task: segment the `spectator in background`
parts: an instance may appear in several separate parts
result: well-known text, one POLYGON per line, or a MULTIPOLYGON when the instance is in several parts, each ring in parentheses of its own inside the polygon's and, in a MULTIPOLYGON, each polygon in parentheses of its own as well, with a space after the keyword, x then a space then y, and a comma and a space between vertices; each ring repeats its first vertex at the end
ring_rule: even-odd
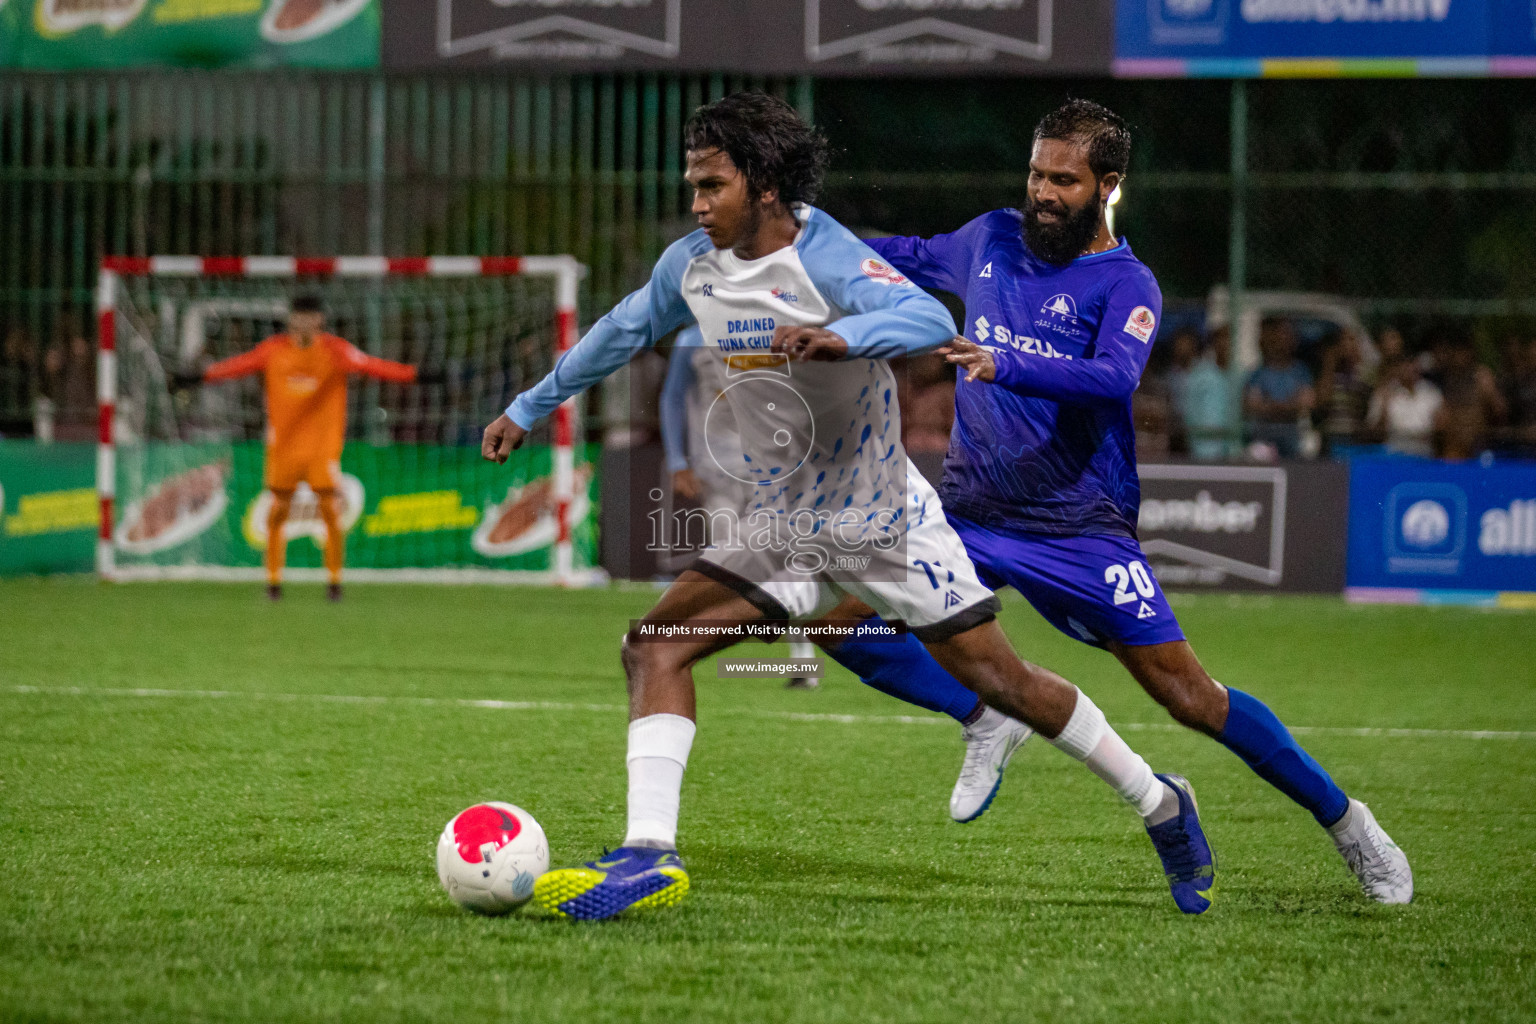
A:
POLYGON ((1207 340, 1199 357, 1183 376, 1177 412, 1187 439, 1190 457, 1203 461, 1216 461, 1226 458, 1230 451, 1228 434, 1235 420, 1232 384, 1228 373, 1229 331, 1223 327, 1213 332, 1207 340))
POLYGON ((1178 330, 1170 344, 1170 365, 1164 377, 1166 383, 1171 417, 1170 428, 1172 447, 1174 451, 1185 453, 1189 451, 1188 438, 1182 415, 1187 402, 1187 387, 1190 373, 1200 358, 1201 343, 1199 335, 1193 328, 1185 327, 1178 330))
POLYGON ((1137 389, 1132 395, 1132 412, 1138 460, 1166 458, 1170 454, 1172 433, 1175 419, 1167 380, 1163 373, 1149 367, 1144 373, 1137 389))
POLYGON ((1346 329, 1324 350, 1317 386, 1317 404, 1322 416, 1322 434, 1330 452, 1355 442, 1363 426, 1373 388, 1364 368, 1364 348, 1361 338, 1352 329, 1346 329))
MULTIPOLYGON (((1405 340, 1400 330, 1392 325, 1382 329, 1377 339, 1377 345, 1380 358, 1378 370, 1385 368, 1389 363, 1393 363, 1406 354, 1405 340)), ((1381 380, 1379 374, 1376 383, 1380 384, 1381 380)))
POLYGON ((44 357, 44 391, 54 404, 54 438, 60 441, 85 442, 97 440, 96 353, 80 328, 78 318, 71 314, 64 314, 58 321, 55 342, 44 357))
POLYGON ((1316 402, 1311 372, 1296 357, 1297 342, 1291 322, 1280 318, 1266 318, 1261 324, 1259 341, 1262 363, 1249 377, 1244 393, 1243 406, 1251 439, 1273 446, 1280 458, 1295 458, 1300 456, 1301 431, 1300 420, 1310 414, 1316 402))
POLYGON ((898 398, 902 412, 903 443, 908 452, 943 454, 947 452, 954 415, 955 389, 954 369, 941 355, 931 353, 909 358, 906 362, 906 372, 900 375, 898 398))
POLYGON ((36 371, 33 340, 26 330, 18 325, 8 329, 0 346, 0 436, 16 436, 30 433, 32 428, 33 404, 36 394, 36 371))
POLYGON ((1536 334, 1521 341, 1517 339, 1509 358, 1506 375, 1506 396, 1510 409, 1510 420, 1512 439, 1517 450, 1526 457, 1536 457, 1536 334))
POLYGON ((1444 402, 1442 456, 1448 459, 1462 460, 1473 458, 1488 447, 1491 429, 1501 425, 1507 417, 1508 407, 1491 370, 1478 361, 1472 337, 1459 333, 1448 333, 1443 345, 1436 350, 1440 376, 1440 388, 1444 402))
POLYGON ((1417 360, 1404 355, 1397 355, 1392 362, 1383 364, 1379 384, 1371 398, 1366 419, 1368 436, 1384 442, 1387 450, 1400 454, 1430 457, 1434 454, 1435 437, 1442 421, 1443 399, 1438 387, 1423 378, 1417 360))

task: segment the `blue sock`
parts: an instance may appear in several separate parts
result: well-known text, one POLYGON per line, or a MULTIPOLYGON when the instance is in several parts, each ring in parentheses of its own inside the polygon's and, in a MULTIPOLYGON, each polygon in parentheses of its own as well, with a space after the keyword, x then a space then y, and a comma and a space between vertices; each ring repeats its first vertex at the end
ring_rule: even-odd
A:
POLYGON ((1319 824, 1327 826, 1339 820, 1348 809, 1348 798, 1327 773, 1295 740, 1287 728, 1265 704, 1244 692, 1228 687, 1229 713, 1221 734, 1217 738, 1244 761, 1260 776, 1314 815, 1319 824))
POLYGON ((860 624, 859 632, 826 651, 836 662, 858 675, 862 682, 884 693, 925 709, 946 714, 963 723, 977 712, 982 704, 978 696, 964 687, 940 666, 919 640, 909 632, 895 639, 888 637, 873 639, 861 635, 866 628, 884 626, 884 621, 875 615, 860 624))

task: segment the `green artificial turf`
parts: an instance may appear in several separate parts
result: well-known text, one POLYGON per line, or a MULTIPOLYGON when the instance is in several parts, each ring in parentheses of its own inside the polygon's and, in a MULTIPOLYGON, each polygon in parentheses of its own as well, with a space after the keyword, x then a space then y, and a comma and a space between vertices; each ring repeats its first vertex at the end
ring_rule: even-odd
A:
POLYGON ((946 801, 962 754, 957 728, 868 690, 837 669, 818 692, 789 692, 768 681, 718 681, 700 668, 700 729, 685 783, 681 841, 695 889, 681 908, 646 919, 582 925, 517 916, 488 920, 457 910, 439 889, 431 857, 442 823, 473 801, 504 798, 531 810, 546 828, 557 863, 588 859, 623 834, 625 716, 617 637, 654 597, 647 589, 583 591, 357 586, 335 607, 310 586, 269 607, 252 586, 0 582, 0 1020, 516 1021, 1529 1020, 1536 1016, 1536 616, 1441 608, 1350 607, 1332 598, 1180 598, 1179 616, 1215 676, 1266 698, 1313 752, 1348 791, 1366 800, 1413 860, 1419 895, 1409 908, 1368 904, 1317 825, 1214 742, 1174 728, 1107 657, 1056 634, 1015 598, 1002 618, 1020 652, 1079 681, 1156 767, 1192 778, 1220 861, 1216 906, 1199 919, 1176 913, 1138 819, 1097 779, 1038 739, 1021 750, 991 811, 970 826, 949 822, 946 801), (1494 737, 1339 732, 1340 728, 1521 731, 1494 737), (465 699, 547 703, 520 709, 474 706, 465 699))

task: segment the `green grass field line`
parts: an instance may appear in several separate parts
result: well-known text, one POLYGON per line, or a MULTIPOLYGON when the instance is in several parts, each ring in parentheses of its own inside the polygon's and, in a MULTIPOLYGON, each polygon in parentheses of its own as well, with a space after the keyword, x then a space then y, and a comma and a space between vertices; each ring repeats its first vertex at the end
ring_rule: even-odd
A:
MULTIPOLYGON (((567 711, 613 713, 628 711, 622 704, 580 704, 552 701, 518 701, 365 695, 277 693, 226 690, 86 687, 42 687, 14 684, 9 692, 39 696, 238 699, 281 701, 313 701, 323 703, 408 703, 423 706, 454 706, 502 711, 567 711)), ((1290 724, 1289 728, 1295 735, 1344 736, 1375 738, 1459 739, 1468 740, 1536 740, 1536 731, 1311 726, 1290 724)), ((742 709, 726 707, 715 710, 717 714, 739 714, 792 721, 939 726, 950 724, 943 716, 848 714, 742 709)), ((1173 722, 1115 722, 1120 731, 1182 731, 1183 727, 1173 722)))
POLYGON ((1323 598, 1181 597, 1178 615, 1214 675, 1269 700, 1347 790, 1367 801, 1413 860, 1419 897, 1407 908, 1365 902, 1317 825, 1213 742, 1171 725, 1108 657, 1055 633, 1016 598, 1004 601, 1003 624, 1021 652, 1079 682, 1156 767, 1192 778, 1221 861, 1216 907, 1199 919, 1176 914, 1137 819, 1086 771, 1038 740, 1021 750, 991 811, 970 826, 948 822, 945 802, 962 754, 956 727, 894 703, 833 668, 820 691, 790 692, 769 681, 722 681, 700 668, 700 729, 685 783, 681 839, 696 891, 672 914, 594 926, 463 914, 437 888, 431 851, 444 821, 468 803, 499 797, 527 807, 546 828, 558 863, 588 858, 621 837, 625 791, 620 632, 655 599, 650 588, 568 591, 368 585, 331 607, 318 587, 294 586, 282 605, 263 604, 256 587, 40 581, 0 582, 0 1021, 1059 1021, 1522 1021, 1536 1019, 1536 678, 1536 616, 1452 608, 1358 607, 1323 598))

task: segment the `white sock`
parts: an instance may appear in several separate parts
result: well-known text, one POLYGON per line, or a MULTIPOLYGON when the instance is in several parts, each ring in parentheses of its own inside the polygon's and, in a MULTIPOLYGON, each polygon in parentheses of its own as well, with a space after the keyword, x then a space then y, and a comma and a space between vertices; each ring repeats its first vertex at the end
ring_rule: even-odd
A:
POLYGON ((628 736, 628 823, 624 844, 675 848, 682 779, 696 729, 695 723, 687 718, 669 714, 655 714, 631 721, 628 736))
POLYGON ((815 657, 815 646, 812 642, 796 640, 789 643, 790 659, 795 660, 809 660, 815 657))
POLYGON ((1107 783, 1145 818, 1154 813, 1162 802, 1167 788, 1154 774, 1143 758, 1134 752, 1108 724, 1102 711, 1079 689, 1072 716, 1059 735, 1048 742, 1080 761, 1107 783))

